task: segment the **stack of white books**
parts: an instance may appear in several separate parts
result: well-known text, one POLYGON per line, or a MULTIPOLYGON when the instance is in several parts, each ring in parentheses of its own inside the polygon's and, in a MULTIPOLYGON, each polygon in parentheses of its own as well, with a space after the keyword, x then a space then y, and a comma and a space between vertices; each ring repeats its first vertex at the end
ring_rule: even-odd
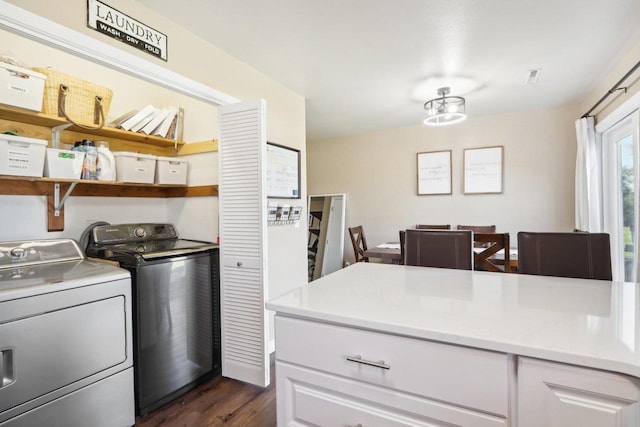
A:
POLYGON ((111 121, 110 125, 116 128, 158 136, 170 139, 182 140, 182 131, 184 116, 184 109, 172 106, 164 108, 157 108, 150 104, 139 110, 132 110, 122 115, 111 121))

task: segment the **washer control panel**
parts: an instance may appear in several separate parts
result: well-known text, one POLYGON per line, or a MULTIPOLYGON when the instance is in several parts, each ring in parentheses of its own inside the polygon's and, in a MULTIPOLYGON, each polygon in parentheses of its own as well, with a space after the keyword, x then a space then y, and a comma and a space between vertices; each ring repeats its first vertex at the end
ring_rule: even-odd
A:
POLYGON ((0 268, 6 268, 13 267, 17 265, 30 265, 73 260, 83 260, 84 256, 77 244, 71 239, 48 239, 50 240, 24 241, 0 242, 0 268))
POLYGON ((93 239, 95 244, 117 244, 153 240, 174 239, 178 237, 175 228, 172 224, 162 223, 144 223, 140 224, 103 225, 97 226, 93 229, 93 239))

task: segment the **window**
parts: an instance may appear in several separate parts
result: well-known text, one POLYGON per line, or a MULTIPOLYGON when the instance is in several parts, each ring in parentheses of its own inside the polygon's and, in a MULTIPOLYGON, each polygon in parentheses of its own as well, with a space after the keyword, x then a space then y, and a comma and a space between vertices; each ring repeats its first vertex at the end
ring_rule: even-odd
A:
POLYGON ((639 112, 637 110, 602 133, 603 157, 603 173, 604 229, 611 235, 612 266, 614 273, 614 279, 634 282, 638 280, 638 261, 640 250, 638 238, 639 234, 639 211, 638 206, 640 183, 639 141, 638 138, 639 112))

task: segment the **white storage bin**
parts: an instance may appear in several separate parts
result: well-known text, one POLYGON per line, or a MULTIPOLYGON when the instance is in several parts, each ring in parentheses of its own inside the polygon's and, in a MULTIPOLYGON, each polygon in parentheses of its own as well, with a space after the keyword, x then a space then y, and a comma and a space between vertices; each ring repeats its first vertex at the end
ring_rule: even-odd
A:
POLYGON ((46 76, 28 69, 1 62, 0 63, 0 103, 37 111, 42 112, 44 91, 44 87, 46 76))
POLYGON ((156 156, 152 155, 142 154, 130 152, 112 152, 115 158, 116 168, 116 180, 121 182, 136 183, 145 183, 152 184, 154 180, 156 161, 156 156))
POLYGON ((5 134, 0 134, 0 175, 10 175, 23 176, 42 177, 47 144, 46 140, 23 137, 5 134))
POLYGON ((81 151, 77 151, 57 149, 47 148, 46 153, 46 158, 44 168, 44 176, 54 178, 77 179, 81 178, 82 169, 85 153, 81 151))
POLYGON ((185 160, 172 157, 157 157, 155 177, 155 182, 158 184, 167 184, 186 185, 187 179, 188 162, 185 160))

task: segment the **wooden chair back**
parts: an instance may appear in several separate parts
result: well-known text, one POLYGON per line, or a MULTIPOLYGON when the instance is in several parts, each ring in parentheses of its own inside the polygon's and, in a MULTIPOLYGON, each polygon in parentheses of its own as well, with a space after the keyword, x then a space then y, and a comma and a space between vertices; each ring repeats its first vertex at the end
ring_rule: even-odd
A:
POLYGON ((526 274, 593 279, 612 280, 610 245, 609 233, 553 232, 518 232, 518 272, 526 274))
POLYGON ((405 230, 400 230, 399 233, 400 251, 401 255, 399 263, 401 265, 405 265, 405 248, 406 234, 405 230))
MULTIPOLYGON (((458 230, 470 230, 476 233, 496 233, 496 225, 459 225, 455 228, 458 230)), ((474 242, 474 247, 487 247, 487 245, 480 242, 474 242)))
POLYGON ((473 233, 474 245, 476 248, 474 251, 474 269, 478 270, 498 272, 512 272, 510 256, 510 238, 509 233, 473 233), (497 259, 494 257, 501 249, 504 253, 504 259, 497 259))
POLYGON ((450 230, 452 226, 448 224, 444 225, 445 224, 439 225, 438 225, 418 224, 417 224, 415 228, 418 229, 426 229, 445 230, 450 230))
POLYGON ((404 261, 406 265, 460 269, 471 270, 473 265, 472 250, 472 231, 466 231, 432 230, 427 229, 410 229, 405 231, 405 252, 404 261))
POLYGON ((352 243, 355 256, 355 262, 369 262, 369 258, 364 256, 364 252, 368 249, 365 236, 364 234, 363 227, 361 225, 357 226, 348 228, 349 233, 350 237, 352 243))
POLYGON ((495 233, 496 231, 496 226, 494 225, 483 225, 479 226, 473 225, 457 225, 457 230, 470 230, 474 232, 475 233, 495 233))

